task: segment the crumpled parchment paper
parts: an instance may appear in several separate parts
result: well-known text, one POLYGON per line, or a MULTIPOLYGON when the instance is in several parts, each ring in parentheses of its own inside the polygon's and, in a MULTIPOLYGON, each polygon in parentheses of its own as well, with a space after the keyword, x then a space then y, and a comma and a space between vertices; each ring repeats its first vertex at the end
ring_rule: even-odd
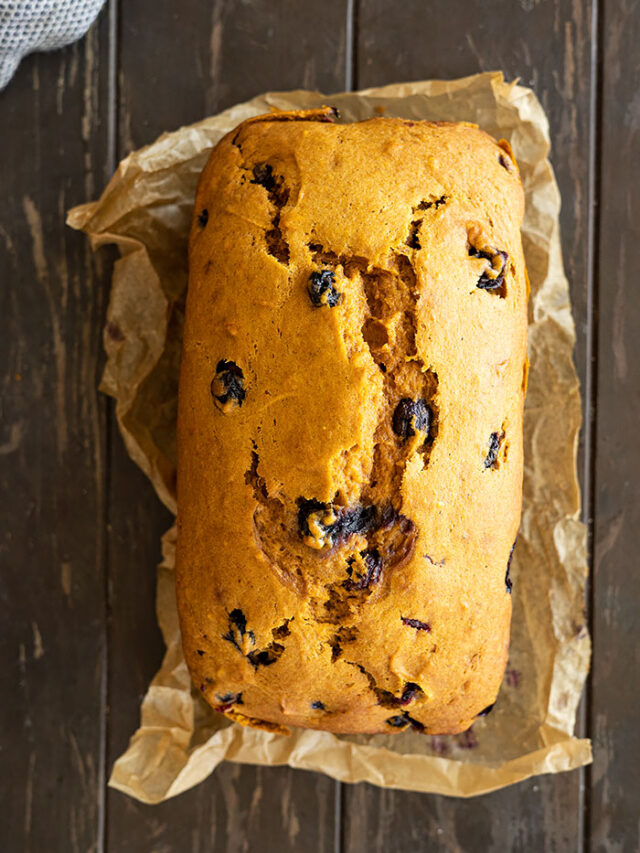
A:
POLYGON ((115 242, 122 256, 115 266, 104 341, 108 357, 101 388, 116 399, 117 420, 130 455, 151 480, 161 500, 175 513, 175 426, 179 361, 187 276, 187 238, 196 183, 212 146, 243 119, 274 109, 300 109, 328 104, 338 106, 343 122, 381 114, 417 119, 468 120, 512 144, 527 192, 523 239, 531 285, 529 348, 531 364, 525 411, 525 469, 523 518, 512 567, 514 607, 510 659, 495 711, 461 736, 431 737, 408 732, 396 735, 346 736, 295 728, 290 738, 236 725, 211 710, 192 687, 182 654, 174 591, 175 527, 164 536, 156 610, 167 647, 165 658, 142 703, 140 727, 113 768, 110 785, 145 802, 160 802, 202 781, 223 759, 245 763, 282 764, 320 771, 345 782, 367 781, 382 786, 461 796, 481 794, 538 774, 570 770, 591 761, 590 741, 573 737, 576 710, 588 669, 591 642, 584 622, 585 528, 579 520, 580 496, 576 473, 576 449, 580 418, 579 386, 572 361, 574 329, 559 240, 559 192, 548 160, 549 138, 546 116, 531 89, 505 82, 496 71, 452 81, 425 81, 328 96, 304 91, 269 93, 161 138, 152 145, 132 153, 122 163, 99 200, 71 210, 68 223, 88 234, 94 247, 115 242))

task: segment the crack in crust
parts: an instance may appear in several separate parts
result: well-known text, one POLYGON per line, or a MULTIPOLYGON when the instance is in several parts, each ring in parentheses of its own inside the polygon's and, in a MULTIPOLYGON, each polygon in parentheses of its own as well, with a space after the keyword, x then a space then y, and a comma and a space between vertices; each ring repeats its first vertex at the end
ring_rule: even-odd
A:
POLYGON ((286 618, 283 623, 271 630, 272 641, 262 648, 252 648, 257 644, 254 632, 247 629, 247 619, 241 608, 234 608, 228 615, 228 631, 220 636, 232 644, 252 665, 256 670, 260 666, 268 666, 276 662, 285 650, 283 642, 291 633, 289 625, 294 617, 286 618))
POLYGON ((504 251, 486 244, 479 228, 475 226, 468 230, 467 250, 469 257, 475 259, 481 259, 485 261, 485 266, 477 282, 476 287, 490 294, 503 298, 507 296, 506 277, 509 266, 509 255, 504 251))
POLYGON ((268 192, 268 199, 273 209, 271 220, 273 226, 265 231, 265 240, 268 252, 282 264, 288 266, 290 258, 290 249, 280 227, 281 213, 289 200, 290 193, 283 176, 274 174, 272 164, 265 163, 247 164, 245 160, 240 137, 248 125, 267 122, 304 121, 335 122, 339 114, 335 107, 323 107, 319 109, 261 116, 257 116, 242 123, 237 131, 231 139, 231 144, 238 150, 243 161, 240 165, 240 169, 253 172, 251 182, 261 186, 268 192))
MULTIPOLYGON (((437 376, 426 368, 416 349, 417 309, 417 278, 409 257, 399 251, 392 254, 388 270, 371 266, 365 258, 340 256, 316 242, 309 245, 313 260, 318 266, 342 267, 347 278, 359 280, 368 305, 361 336, 383 375, 383 409, 375 432, 373 462, 368 482, 363 483, 359 504, 343 507, 339 494, 330 505, 306 497, 295 500, 284 495, 268 496, 264 480, 258 473, 259 456, 255 449, 245 481, 252 486, 257 506, 254 512, 254 531, 258 545, 281 580, 301 594, 306 589, 309 572, 325 578, 325 597, 311 599, 311 611, 317 621, 343 625, 354 620, 361 604, 383 585, 389 570, 408 563, 414 551, 418 531, 412 521, 401 514, 401 482, 408 459, 416 452, 421 454, 425 468, 438 427, 438 411, 434 399, 437 392, 437 376), (398 417, 397 409, 403 407, 403 418, 398 417)), ((255 177, 275 199, 287 197, 277 177, 266 167, 255 171, 255 177)))
MULTIPOLYGON (((343 656, 345 647, 358 641, 358 620, 362 606, 383 588, 390 571, 407 563, 414 553, 417 534, 416 525, 402 514, 401 484, 408 459, 419 452, 425 468, 438 430, 437 375, 423 363, 416 346, 418 293, 417 277, 409 256, 401 251, 393 251, 386 269, 371 266, 366 258, 341 256, 314 241, 308 245, 316 268, 334 271, 339 265, 355 287, 361 285, 367 306, 360 334, 383 378, 383 405, 374 436, 373 463, 368 481, 362 484, 359 504, 343 507, 340 496, 327 505, 307 496, 300 498, 268 494, 264 478, 259 475, 259 452, 255 442, 245 479, 255 498, 254 527, 256 542, 281 581, 304 596, 310 583, 309 614, 317 623, 335 626, 325 642, 334 664, 343 656), (326 591, 319 598, 315 590, 319 581, 326 591), (319 543, 311 549, 309 540, 319 543), (365 516, 369 523, 358 523, 365 516)), ((407 683, 399 697, 379 687, 360 664, 355 664, 367 677, 380 705, 397 710, 423 694, 419 684, 407 683)), ((262 184, 278 211, 289 199, 284 182, 266 164, 254 168, 254 182, 262 184)), ((398 716, 404 725, 421 726, 402 711, 398 716)), ((440 198, 418 209, 445 203, 440 198)), ((275 654, 279 644, 274 636, 275 654)))
MULTIPOLYGON (((371 492, 381 480, 386 483, 387 474, 391 476, 391 487, 385 490, 399 498, 400 485, 407 459, 416 449, 423 455, 423 467, 427 466, 432 445, 438 431, 438 412, 435 401, 438 385, 437 375, 426 367, 416 349, 417 317, 417 278, 411 259, 402 252, 394 252, 388 269, 373 268, 365 258, 340 256, 313 241, 308 247, 316 263, 333 267, 341 265, 347 278, 359 276, 363 286, 368 310, 361 334, 375 362, 383 374, 383 393, 389 409, 383 414, 376 432, 373 469, 370 484, 371 492), (412 400, 418 405, 427 406, 430 412, 428 430, 422 432, 417 441, 404 442, 400 453, 401 461, 397 461, 398 441, 393 431, 392 415, 402 400, 412 400)), ((444 202, 444 198, 422 203, 437 206, 444 202)))
POLYGON ((289 247, 282 233, 280 225, 281 212, 288 202, 290 195, 289 189, 286 185, 283 176, 274 174, 272 166, 267 163, 253 165, 251 182, 264 188, 267 192, 269 201, 273 208, 272 221, 272 228, 265 231, 265 239, 268 252, 284 265, 288 265, 290 257, 289 247))
MULTIPOLYGON (((409 233, 406 240, 406 244, 410 249, 419 250, 422 248, 419 237, 419 230, 425 217, 420 217, 410 221, 409 233)), ((430 209, 436 210, 447 202, 447 196, 442 194, 438 199, 434 197, 428 200, 423 200, 411 209, 414 215, 422 211, 426 211, 430 209)))
POLYGON ((417 684, 413 682, 406 682, 399 697, 391 692, 378 686, 375 677, 360 664, 353 661, 345 661, 348 665, 353 666, 359 670, 367 679, 370 689, 375 695, 377 700, 377 704, 387 708, 395 708, 409 705, 410 703, 424 695, 422 688, 417 684))

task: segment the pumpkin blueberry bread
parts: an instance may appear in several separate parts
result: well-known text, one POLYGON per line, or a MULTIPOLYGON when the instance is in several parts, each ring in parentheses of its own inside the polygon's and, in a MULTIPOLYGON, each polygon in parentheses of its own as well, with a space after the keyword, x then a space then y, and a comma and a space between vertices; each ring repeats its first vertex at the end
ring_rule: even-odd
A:
POLYGON ((527 281, 520 236, 524 202, 520 177, 507 142, 498 143, 473 125, 380 118, 351 124, 336 124, 334 109, 272 114, 245 121, 214 148, 198 186, 189 250, 190 271, 179 394, 177 592, 185 655, 195 683, 212 706, 238 722, 282 733, 295 726, 348 733, 461 732, 494 703, 506 662, 511 608, 509 564, 521 511, 523 402, 526 382, 527 281))

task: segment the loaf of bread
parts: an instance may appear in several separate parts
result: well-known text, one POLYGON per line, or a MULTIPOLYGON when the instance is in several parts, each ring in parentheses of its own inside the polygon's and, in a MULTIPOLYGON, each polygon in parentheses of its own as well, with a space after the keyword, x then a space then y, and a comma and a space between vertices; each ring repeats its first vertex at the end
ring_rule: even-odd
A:
POLYGON ((522 417, 526 381, 527 281, 520 234, 524 203, 523 189, 511 150, 473 125, 380 118, 349 124, 337 123, 334 109, 272 114, 245 121, 214 148, 198 185, 189 250, 189 281, 179 394, 177 595, 185 655, 195 685, 214 708, 241 723, 285 734, 291 725, 343 733, 460 733, 494 704, 506 662, 511 611, 509 564, 520 517, 523 464, 522 417))

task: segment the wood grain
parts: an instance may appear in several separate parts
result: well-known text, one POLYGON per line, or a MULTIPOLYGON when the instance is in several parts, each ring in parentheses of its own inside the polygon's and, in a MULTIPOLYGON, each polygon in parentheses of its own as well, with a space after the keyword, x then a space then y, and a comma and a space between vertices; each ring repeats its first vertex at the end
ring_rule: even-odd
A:
POLYGON ((342 0, 298 2, 294 0, 247 0, 243 2, 187 0, 138 0, 135 4, 123 4, 121 10, 119 56, 120 155, 152 141, 161 133, 198 120, 265 91, 304 88, 331 92, 343 90, 345 82, 345 49, 346 7, 342 0), (150 27, 152 19, 162 24, 150 27))
POLYGON ((638 287, 640 272, 640 205, 634 168, 640 156, 640 71, 637 42, 640 25, 640 3, 624 0, 603 3, 601 66, 602 86, 599 162, 600 192, 597 279, 600 287, 596 306, 599 325, 596 418, 597 449, 594 487, 595 505, 594 551, 595 561, 593 624, 594 637, 591 720, 595 758, 590 778, 592 784, 589 815, 590 849, 596 851, 636 851, 640 849, 640 729, 638 725, 640 705, 638 623, 640 607, 640 576, 638 572, 638 531, 640 527, 640 456, 636 442, 640 420, 640 387, 638 365, 640 354, 640 303, 638 287))
POLYGON ((541 777, 521 783, 515 787, 469 800, 379 789, 365 784, 346 788, 345 819, 343 850, 347 853, 359 853, 363 851, 388 851, 392 853, 412 851, 469 851, 484 853, 511 851, 565 851, 578 849, 575 825, 577 818, 575 793, 571 782, 577 774, 564 774, 557 777, 541 777))
MULTIPOLYGON (((121 4, 119 28, 119 156, 154 139, 162 132, 194 121, 267 90, 305 87, 338 90, 344 87, 346 14, 343 2, 255 2, 204 4, 197 0, 140 0, 135 4, 121 4), (149 27, 150 20, 164 23, 149 27)), ((110 851, 242 851, 328 851, 333 849, 336 783, 327 778, 286 768, 260 768, 225 764, 196 789, 154 808, 143 806, 114 791, 108 791, 108 832, 106 849, 110 851)), ((110 491, 109 575, 111 595, 109 768, 137 726, 140 699, 161 660, 162 648, 154 613, 155 567, 160 555, 160 536, 171 522, 146 481, 127 458, 114 426, 110 465, 110 491)))
POLYGON ((121 796, 121 808, 110 817, 108 849, 122 853, 254 853, 298 853, 324 853, 333 849, 334 824, 333 803, 333 783, 326 777, 282 767, 261 768, 226 763, 196 788, 158 806, 144 806, 126 797, 121 796), (124 821, 126 831, 119 828, 118 821, 124 821))
MULTIPOLYGON (((404 80, 457 77, 488 70, 503 70, 507 79, 519 78, 536 91, 550 119, 553 161, 563 199, 561 222, 564 254, 579 337, 575 355, 578 372, 583 383, 588 372, 585 339, 588 271, 590 262, 588 189, 590 180, 589 133, 591 118, 590 37, 591 8, 589 0, 560 0, 554 3, 521 2, 510 4, 508 14, 499 0, 476 4, 455 0, 435 0, 427 5, 415 0, 393 5, 387 0, 360 0, 358 17, 357 84, 359 88, 404 80)), ((567 851, 581 849, 583 824, 582 770, 527 782, 468 802, 365 788, 346 788, 344 850, 353 853, 373 849, 402 851, 418 841, 427 849, 461 850, 542 850, 567 851)))
POLYGON ((27 58, 9 87, 0 94, 0 184, 3 196, 0 211, 1 350, 0 501, 2 505, 0 623, 0 725, 2 782, 0 786, 0 851, 92 851, 100 849, 104 810, 105 662, 105 562, 104 557, 105 403, 96 390, 105 292, 98 285, 101 278, 85 239, 65 226, 65 210, 92 197, 105 180, 107 88, 106 81, 107 32, 103 18, 84 41, 58 53, 27 58))
POLYGON ((640 414, 636 361, 640 306, 635 279, 640 271, 639 208, 633 172, 640 144, 639 0, 599 0, 600 28, 591 33, 594 0, 523 0, 474 4, 460 0, 338 0, 298 3, 293 0, 143 0, 120 4, 117 28, 114 0, 84 40, 57 53, 27 58, 0 99, 0 265, 1 381, 0 424, 1 586, 0 683, 0 851, 225 851, 389 851, 634 851, 640 849, 638 814, 639 734, 636 626, 640 589, 634 570, 634 533, 640 526, 640 464, 635 440, 640 414), (541 778, 470 801, 336 784, 322 776, 284 768, 224 766, 198 788, 158 807, 145 807, 105 787, 106 774, 137 724, 139 702, 163 652, 153 607, 160 535, 171 520, 125 453, 106 400, 96 391, 102 357, 100 333, 109 286, 109 255, 92 256, 83 237, 64 228, 65 209, 98 195, 108 177, 110 162, 158 135, 270 88, 318 88, 325 91, 431 77, 450 77, 497 68, 535 88, 550 118, 553 161, 561 188, 563 244, 578 331, 577 370, 597 406, 583 460, 593 500, 593 601, 594 655, 589 718, 596 756, 592 770, 541 778), (354 44, 347 44, 347 17, 355 12, 354 44), (589 210, 594 185, 600 192, 595 221, 589 210), (591 59, 599 53, 597 99, 591 59), (590 365, 588 346, 596 344, 597 361, 590 365), (588 784, 585 812, 580 780, 588 784))

